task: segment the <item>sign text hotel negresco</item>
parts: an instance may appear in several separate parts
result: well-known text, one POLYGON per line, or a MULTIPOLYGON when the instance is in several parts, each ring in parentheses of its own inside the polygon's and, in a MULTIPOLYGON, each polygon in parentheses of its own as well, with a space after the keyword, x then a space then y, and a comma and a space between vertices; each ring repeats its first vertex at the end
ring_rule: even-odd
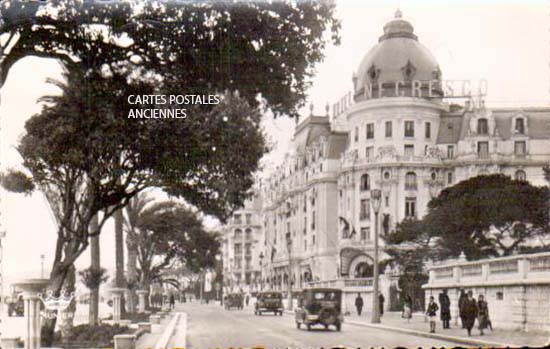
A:
MULTIPOLYGON (((371 83, 366 83, 363 89, 357 89, 357 96, 365 100, 376 98, 397 97, 438 98, 468 98, 484 96, 487 94, 487 81, 483 79, 476 82, 468 80, 411 80, 407 81, 403 80, 399 81, 371 83)), ((353 104, 354 98, 353 93, 349 92, 333 104, 333 116, 337 116, 343 113, 353 104)))

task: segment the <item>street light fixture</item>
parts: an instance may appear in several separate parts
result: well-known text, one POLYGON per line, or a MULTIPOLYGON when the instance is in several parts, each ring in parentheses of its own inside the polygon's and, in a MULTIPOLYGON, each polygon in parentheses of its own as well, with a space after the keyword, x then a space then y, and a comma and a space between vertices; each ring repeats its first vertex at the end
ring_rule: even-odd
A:
POLYGON ((288 261, 288 269, 289 269, 287 282, 288 294, 288 310, 292 310, 292 288, 291 275, 292 271, 291 266, 291 261, 292 261, 291 257, 292 241, 290 232, 286 232, 286 242, 289 260, 288 261))
POLYGON ((378 294, 379 292, 379 266, 378 268, 379 261, 378 252, 379 254, 378 238, 379 234, 378 221, 378 216, 380 208, 381 200, 381 190, 377 189, 372 189, 370 193, 371 203, 374 212, 375 218, 374 241, 374 263, 373 270, 374 268, 373 277, 373 310, 372 314, 371 323, 380 323, 380 319, 379 298, 378 294))

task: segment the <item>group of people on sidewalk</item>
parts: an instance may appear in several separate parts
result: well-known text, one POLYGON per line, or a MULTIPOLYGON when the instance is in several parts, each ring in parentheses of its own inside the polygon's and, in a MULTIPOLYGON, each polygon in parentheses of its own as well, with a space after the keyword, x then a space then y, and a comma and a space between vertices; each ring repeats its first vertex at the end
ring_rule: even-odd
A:
MULTIPOLYGON (((463 328, 467 329, 469 337, 476 320, 478 321, 478 327, 480 331, 480 335, 484 334, 483 329, 490 328, 492 332, 492 325, 489 316, 488 304, 484 299, 484 295, 479 295, 478 300, 474 299, 472 290, 465 293, 462 289, 458 302, 459 314, 463 328)), ((434 334, 436 326, 437 311, 441 309, 440 314, 440 318, 444 329, 450 329, 451 314, 450 309, 451 303, 446 290, 439 294, 439 306, 435 301, 433 296, 430 296, 429 302, 426 311, 426 316, 429 317, 430 327, 430 332, 434 334)))
MULTIPOLYGON (((357 312, 358 316, 361 316, 362 311, 364 306, 364 302, 362 297, 360 293, 358 293, 356 298, 355 301, 355 305, 357 312)), ((380 316, 382 316, 384 312, 384 305, 385 299, 383 295, 381 294, 380 293, 378 298, 379 304, 379 308, 380 316)))

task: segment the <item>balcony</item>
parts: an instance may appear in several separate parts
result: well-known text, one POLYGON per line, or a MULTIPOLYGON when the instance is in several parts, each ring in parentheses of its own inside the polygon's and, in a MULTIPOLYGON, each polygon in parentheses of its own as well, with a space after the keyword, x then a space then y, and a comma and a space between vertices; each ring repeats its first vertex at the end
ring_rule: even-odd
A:
POLYGON ((374 241, 370 239, 362 240, 356 239, 351 239, 347 238, 349 239, 341 239, 339 244, 340 248, 353 247, 357 248, 361 248, 372 247, 374 242, 374 241))
POLYGON ((345 289, 361 287, 362 288, 369 287, 373 287, 373 278, 343 278, 339 279, 334 279, 328 280, 307 282, 307 288, 334 288, 345 289))

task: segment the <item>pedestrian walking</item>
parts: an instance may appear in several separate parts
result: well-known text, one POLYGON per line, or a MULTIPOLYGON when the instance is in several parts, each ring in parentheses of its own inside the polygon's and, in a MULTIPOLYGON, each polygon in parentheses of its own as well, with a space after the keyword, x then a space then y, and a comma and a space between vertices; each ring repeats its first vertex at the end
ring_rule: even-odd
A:
POLYGON ((480 332, 480 335, 484 335, 484 334, 483 330, 489 327, 490 327, 492 331, 492 326, 490 326, 489 312, 488 308, 488 304, 485 300, 484 302, 484 297, 485 296, 481 295, 478 298, 478 324, 480 332))
POLYGON ((434 297, 430 296, 429 302, 427 307, 426 314, 428 316, 430 325, 430 333, 435 333, 437 314, 438 309, 439 311, 439 307, 436 302, 435 304, 434 297))
POLYGON ((466 328, 465 324, 464 305, 465 301, 467 298, 467 296, 464 290, 460 290, 460 294, 458 302, 459 310, 459 316, 461 320, 461 325, 463 329, 466 328))
POLYGON ((412 298, 409 296, 411 295, 406 295, 404 301, 402 316, 402 318, 408 319, 407 320, 407 322, 410 322, 410 320, 412 317, 412 298))
POLYGON ((471 330, 473 327, 476 319, 478 315, 478 306, 476 301, 473 297, 473 292, 468 290, 467 297, 463 303, 464 324, 469 336, 471 335, 471 330))
POLYGON ((175 307, 175 298, 173 294, 174 293, 171 293, 169 299, 170 309, 174 309, 175 307))
POLYGON ((381 294, 379 294, 379 310, 380 316, 382 316, 384 312, 384 305, 385 299, 383 295, 381 294))
POLYGON ((249 304, 249 296, 250 295, 246 294, 245 301, 247 308, 249 304))
POLYGON ((358 316, 361 316, 362 310, 364 303, 363 299, 360 294, 359 292, 355 300, 355 308, 356 306, 358 316))
POLYGON ((447 294, 447 290, 443 290, 439 295, 439 304, 441 309, 440 313, 440 317, 442 321, 442 325, 443 329, 449 329, 450 327, 451 314, 450 309, 450 300, 447 294))

